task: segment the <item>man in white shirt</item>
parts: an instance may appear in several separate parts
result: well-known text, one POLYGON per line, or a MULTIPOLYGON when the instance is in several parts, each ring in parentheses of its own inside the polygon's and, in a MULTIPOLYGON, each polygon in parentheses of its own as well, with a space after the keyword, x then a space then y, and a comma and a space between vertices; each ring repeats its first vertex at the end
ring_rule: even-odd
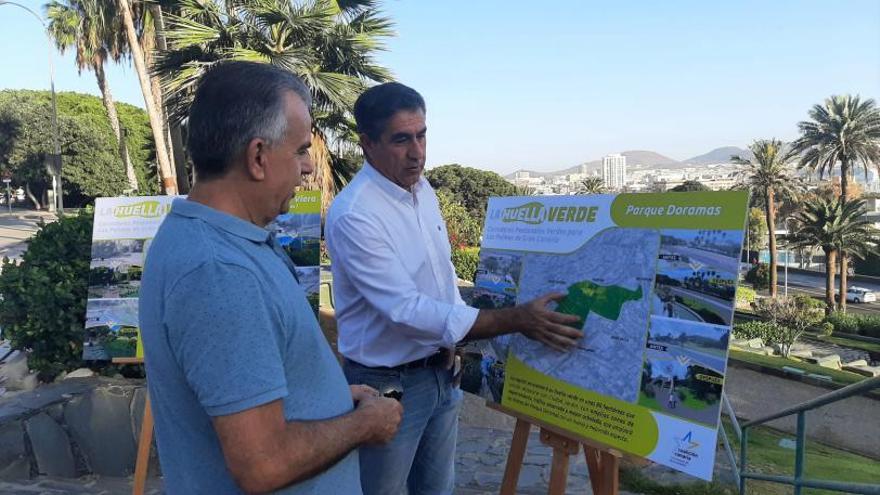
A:
POLYGON ((389 389, 401 390, 404 418, 394 439, 384 446, 360 448, 361 478, 364 495, 411 495, 452 493, 454 482, 454 454, 461 391, 453 385, 452 371, 447 365, 450 351, 460 340, 487 338, 516 331, 563 351, 575 346, 582 333, 566 325, 578 321, 578 317, 549 311, 546 305, 564 295, 551 293, 523 305, 504 309, 480 310, 466 306, 459 295, 445 224, 434 192, 423 175, 426 153, 425 101, 416 91, 396 82, 372 87, 359 96, 354 109, 361 144, 366 160, 361 171, 335 199, 327 215, 325 234, 332 262, 339 351, 345 358, 344 369, 350 383, 364 383, 382 391, 389 389))

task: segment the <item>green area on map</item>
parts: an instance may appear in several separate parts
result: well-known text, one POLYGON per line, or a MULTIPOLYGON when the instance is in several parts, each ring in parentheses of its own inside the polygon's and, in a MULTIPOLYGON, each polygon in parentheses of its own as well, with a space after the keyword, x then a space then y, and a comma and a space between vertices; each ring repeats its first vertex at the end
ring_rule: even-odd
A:
POLYGON ((622 306, 625 302, 639 300, 643 297, 642 287, 632 290, 615 285, 605 286, 599 285, 589 281, 582 281, 569 286, 567 295, 559 302, 555 311, 578 316, 582 319, 578 322, 571 325, 577 328, 583 328, 586 319, 590 312, 594 312, 603 317, 615 321, 619 318, 622 306))

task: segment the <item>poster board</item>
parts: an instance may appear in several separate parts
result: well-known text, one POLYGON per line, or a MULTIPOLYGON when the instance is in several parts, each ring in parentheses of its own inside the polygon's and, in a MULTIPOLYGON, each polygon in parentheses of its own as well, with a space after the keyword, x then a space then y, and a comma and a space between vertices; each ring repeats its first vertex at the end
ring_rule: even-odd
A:
POLYGON ((320 260, 321 216, 321 191, 298 191, 290 203, 289 212, 278 216, 267 228, 275 233, 279 243, 289 255, 296 266, 296 276, 313 310, 317 317, 319 304, 320 260))
POLYGON ((482 308, 506 307, 528 301, 551 291, 565 296, 552 306, 557 311, 581 316, 576 326, 585 332, 576 348, 564 354, 518 334, 505 335, 481 346, 479 381, 469 380, 483 395, 509 408, 612 448, 643 457, 703 479, 711 480, 717 441, 717 432, 748 197, 746 191, 490 198, 472 304, 482 308))
MULTIPOLYGON (((141 276, 150 244, 177 196, 144 196, 134 197, 97 198, 95 208, 83 353, 83 360, 110 360, 116 358, 143 358, 143 349, 138 325, 138 301, 141 276)), ((297 276, 316 312, 318 304, 320 219, 320 191, 300 191, 292 199, 289 213, 281 215, 267 226, 297 266, 297 276)))

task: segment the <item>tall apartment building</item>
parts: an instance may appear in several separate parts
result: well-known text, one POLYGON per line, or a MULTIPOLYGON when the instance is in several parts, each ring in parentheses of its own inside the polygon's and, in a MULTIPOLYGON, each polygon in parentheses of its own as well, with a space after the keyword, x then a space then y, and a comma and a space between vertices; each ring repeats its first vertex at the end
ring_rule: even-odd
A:
POLYGON ((622 189, 625 186, 627 177, 626 164, 626 157, 620 154, 613 154, 603 157, 602 177, 606 188, 613 191, 622 189))

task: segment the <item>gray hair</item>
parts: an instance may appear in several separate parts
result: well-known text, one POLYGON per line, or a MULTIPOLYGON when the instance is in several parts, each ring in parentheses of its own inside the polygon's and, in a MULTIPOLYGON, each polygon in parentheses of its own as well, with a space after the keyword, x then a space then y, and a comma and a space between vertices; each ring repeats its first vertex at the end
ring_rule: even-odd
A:
POLYGON ((194 100, 189 113, 187 146, 199 179, 208 180, 225 175, 234 159, 243 152, 252 139, 261 138, 273 144, 283 139, 287 131, 285 96, 288 92, 294 92, 310 109, 311 97, 309 90, 301 80, 290 72, 262 63, 232 61, 218 63, 200 79, 194 100))

